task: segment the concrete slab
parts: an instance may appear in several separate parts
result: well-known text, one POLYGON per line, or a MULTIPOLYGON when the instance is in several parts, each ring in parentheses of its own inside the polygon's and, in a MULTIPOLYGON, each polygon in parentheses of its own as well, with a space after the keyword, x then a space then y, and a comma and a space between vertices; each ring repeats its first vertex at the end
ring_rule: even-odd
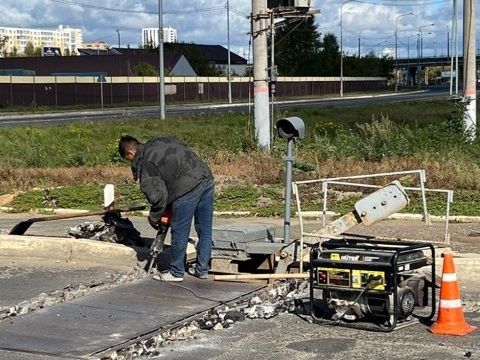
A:
POLYGON ((19 258, 26 262, 29 258, 45 258, 67 262, 96 262, 100 264, 117 266, 120 263, 126 266, 134 266, 138 260, 137 252, 133 249, 120 244, 109 243, 85 239, 63 238, 57 238, 37 236, 0 235, 0 256, 8 259, 19 258))
POLYGON ((159 282, 149 278, 122 285, 90 296, 55 305, 24 315, 0 323, 0 349, 48 355, 86 358, 109 348, 126 342, 139 336, 150 333, 169 325, 203 312, 222 303, 232 301, 246 294, 262 288, 263 285, 212 282, 214 280, 202 280, 192 277, 186 277, 184 283, 178 284, 159 282))
POLYGON ((126 274, 130 272, 132 268, 123 268, 113 269, 112 267, 98 266, 88 266, 75 264, 71 263, 67 264, 38 264, 34 267, 14 262, 9 264, 0 266, 0 309, 5 308, 10 308, 24 301, 28 301, 38 296, 42 293, 46 294, 69 287, 82 285, 86 285, 104 280, 109 276, 117 274, 126 274))

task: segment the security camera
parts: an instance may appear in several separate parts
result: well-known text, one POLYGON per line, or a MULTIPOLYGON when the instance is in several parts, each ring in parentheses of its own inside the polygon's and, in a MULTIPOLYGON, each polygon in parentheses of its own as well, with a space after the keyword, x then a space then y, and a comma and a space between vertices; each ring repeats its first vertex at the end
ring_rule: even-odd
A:
POLYGON ((282 138, 289 139, 296 138, 303 139, 305 136, 305 125, 302 119, 295 117, 286 117, 288 118, 283 118, 277 121, 276 124, 279 136, 282 138))

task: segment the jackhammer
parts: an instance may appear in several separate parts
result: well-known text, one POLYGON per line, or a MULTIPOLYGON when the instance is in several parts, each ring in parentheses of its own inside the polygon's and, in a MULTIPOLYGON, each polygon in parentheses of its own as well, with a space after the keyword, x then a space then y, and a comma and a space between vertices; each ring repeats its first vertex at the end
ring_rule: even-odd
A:
POLYGON ((147 273, 150 274, 152 268, 157 259, 159 254, 161 253, 163 249, 166 236, 170 227, 170 222, 173 215, 171 209, 167 209, 162 216, 158 225, 157 229, 157 233, 155 238, 151 245, 150 250, 150 256, 149 260, 147 264, 147 273))

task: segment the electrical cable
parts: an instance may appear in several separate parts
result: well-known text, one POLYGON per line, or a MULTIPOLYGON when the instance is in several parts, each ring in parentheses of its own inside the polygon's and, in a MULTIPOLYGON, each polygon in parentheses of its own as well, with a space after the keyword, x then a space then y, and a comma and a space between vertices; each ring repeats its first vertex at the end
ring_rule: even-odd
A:
MULTIPOLYGON (((47 0, 50 1, 55 2, 67 5, 75 6, 83 8, 93 9, 114 12, 126 13, 143 14, 157 15, 159 13, 156 11, 152 12, 152 11, 125 9, 113 8, 95 5, 86 4, 69 0, 47 0)), ((168 11, 164 11, 164 14, 173 14, 194 13, 216 11, 223 10, 225 6, 221 5, 216 7, 194 9, 188 10, 168 11)))
POLYGON ((167 283, 172 286, 173 286, 184 289, 191 292, 193 295, 199 299, 215 302, 221 305, 228 305, 227 302, 219 300, 213 299, 206 297, 198 295, 194 290, 186 286, 178 284, 172 282, 164 281, 167 283))
POLYGON ((449 0, 431 0, 430 2, 418 3, 418 1, 414 1, 411 3, 399 4, 398 0, 392 0, 392 3, 389 3, 385 0, 387 3, 369 2, 371 1, 363 0, 355 0, 356 3, 360 3, 373 5, 386 6, 396 6, 394 7, 401 6, 423 6, 432 5, 449 2, 449 0))
POLYGON ((297 29, 305 20, 305 18, 301 18, 300 20, 296 19, 295 18, 293 22, 292 20, 292 23, 296 21, 300 22, 292 29, 286 34, 285 33, 284 37, 277 41, 276 41, 275 45, 277 46, 280 43, 291 33, 297 29))

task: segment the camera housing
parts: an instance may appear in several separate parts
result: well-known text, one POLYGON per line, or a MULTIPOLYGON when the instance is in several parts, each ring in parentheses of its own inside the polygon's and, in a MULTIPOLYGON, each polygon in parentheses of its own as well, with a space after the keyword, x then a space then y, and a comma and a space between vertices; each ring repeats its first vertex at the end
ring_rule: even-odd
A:
POLYGON ((302 119, 298 117, 286 117, 288 118, 283 118, 277 121, 276 125, 278 132, 279 137, 286 139, 290 139, 295 138, 303 139, 305 136, 305 125, 302 119))

